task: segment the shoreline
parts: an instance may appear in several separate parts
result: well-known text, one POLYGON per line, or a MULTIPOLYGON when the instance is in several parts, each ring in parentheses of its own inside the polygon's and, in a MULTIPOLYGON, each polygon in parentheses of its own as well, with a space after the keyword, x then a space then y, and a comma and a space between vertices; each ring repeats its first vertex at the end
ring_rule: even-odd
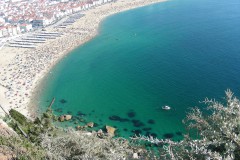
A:
MULTIPOLYGON (((136 8, 167 1, 165 0, 151 0, 147 1, 141 0, 134 0, 130 1, 126 0, 120 0, 122 1, 113 2, 92 8, 92 9, 80 12, 81 13, 85 14, 85 16, 79 19, 74 23, 66 28, 54 28, 50 26, 45 29, 50 32, 56 32, 63 33, 63 36, 53 40, 49 40, 45 43, 36 47, 36 49, 24 49, 5 47, 0 50, 0 56, 4 58, 0 62, 0 103, 7 112, 12 108, 17 110, 29 118, 34 118, 36 115, 37 103, 33 100, 39 91, 43 79, 55 65, 73 50, 89 41, 99 34, 99 27, 102 21, 107 17, 111 15, 136 8), (7 85, 10 89, 3 87, 7 85)), ((4 114, 0 109, 0 115, 4 114)))

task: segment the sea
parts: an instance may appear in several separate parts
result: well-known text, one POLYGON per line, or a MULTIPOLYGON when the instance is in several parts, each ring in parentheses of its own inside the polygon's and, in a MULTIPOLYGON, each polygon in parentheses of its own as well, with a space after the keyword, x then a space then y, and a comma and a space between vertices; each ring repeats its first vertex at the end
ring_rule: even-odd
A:
POLYGON ((161 139, 170 138, 174 140, 180 140, 186 132, 186 126, 181 122, 192 107, 198 107, 205 112, 207 106, 203 102, 207 96, 224 103, 225 91, 230 88, 236 96, 240 96, 240 0, 170 0, 168 1, 123 12, 109 16, 100 24, 99 33, 95 38, 73 50, 56 65, 42 81, 36 101, 40 112, 46 110, 52 99, 56 98, 52 108, 55 115, 70 114, 74 116, 71 121, 56 124, 65 128, 70 127, 82 126, 89 122, 95 122, 94 127, 88 130, 105 130, 106 125, 117 128, 116 136, 128 138, 136 134, 157 137, 161 139), (163 110, 162 106, 170 106, 172 110, 163 110))

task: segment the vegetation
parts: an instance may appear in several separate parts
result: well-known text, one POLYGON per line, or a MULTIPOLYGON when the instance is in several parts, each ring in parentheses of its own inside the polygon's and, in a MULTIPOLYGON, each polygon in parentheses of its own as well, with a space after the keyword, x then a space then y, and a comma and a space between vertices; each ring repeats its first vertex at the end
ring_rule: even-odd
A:
POLYGON ((43 148, 33 144, 26 139, 18 137, 19 136, 8 137, 1 135, 0 136, 0 153, 7 155, 9 159, 26 160, 37 160, 44 159, 45 157, 45 151, 43 148))
POLYGON ((22 125, 28 125, 29 122, 26 117, 17 111, 13 109, 12 108, 9 112, 10 116, 14 119, 19 123, 22 125))
POLYGON ((135 140, 141 140, 161 146, 159 151, 162 159, 185 159, 183 160, 192 159, 214 159, 218 160, 223 159, 231 160, 236 159, 240 159, 240 103, 238 99, 234 97, 232 92, 228 90, 226 93, 226 104, 222 104, 213 100, 207 99, 203 102, 207 104, 207 109, 209 114, 205 114, 197 108, 193 108, 187 115, 185 120, 183 121, 188 129, 188 133, 181 142, 176 142, 169 140, 160 140, 156 138, 140 136, 132 138, 135 140), (196 136, 200 138, 198 139, 191 138, 196 136), (193 135, 192 133, 196 133, 198 135, 193 135))
POLYGON ((195 159, 217 159, 215 160, 224 159, 231 160, 240 159, 240 101, 235 97, 234 97, 232 92, 228 90, 226 93, 226 103, 222 104, 213 100, 206 99, 204 102, 207 106, 207 112, 203 112, 198 108, 192 108, 183 121, 186 126, 188 132, 182 141, 176 142, 169 139, 160 139, 138 135, 139 136, 132 137, 132 143, 122 138, 112 138, 104 134, 105 135, 99 137, 98 132, 76 131, 72 129, 62 129, 54 127, 52 123, 56 118, 52 113, 51 109, 49 109, 39 118, 32 122, 28 120, 18 112, 14 110, 10 110, 10 115, 14 120, 10 121, 10 125, 19 133, 19 129, 14 125, 18 124, 25 131, 29 138, 18 137, 8 137, 8 138, 0 136, 0 150, 2 145, 3 146, 10 148, 12 154, 19 159, 57 159, 55 160, 73 159, 132 159, 134 155, 140 159, 169 159, 173 160, 182 159, 186 160, 195 159), (149 143, 157 147, 158 152, 147 151, 144 146, 138 146, 135 144, 143 144, 148 145, 149 143))
POLYGON ((45 159, 57 160, 72 159, 123 159, 132 157, 134 152, 138 151, 136 146, 132 145, 126 140, 122 138, 110 138, 107 134, 101 133, 101 137, 96 131, 91 133, 85 130, 77 131, 71 128, 67 129, 57 128, 52 123, 57 120, 57 117, 53 115, 52 111, 49 107, 46 112, 42 114, 41 118, 36 118, 33 122, 29 120, 23 115, 17 111, 12 109, 10 112, 10 117, 4 119, 9 122, 8 123, 19 135, 13 138, 1 136, 0 143, 0 151, 2 146, 8 147, 8 153, 13 157, 19 159, 32 159, 36 160, 45 159))
POLYGON ((54 116, 51 109, 47 109, 47 111, 46 112, 42 114, 41 118, 36 118, 33 122, 29 120, 23 115, 17 111, 13 109, 12 108, 9 112, 10 116, 14 119, 8 124, 19 134, 23 134, 23 132, 24 132, 29 140, 34 143, 40 143, 40 135, 43 134, 47 133, 50 134, 54 134, 56 133, 56 129, 53 124, 53 120, 54 122, 56 120, 56 116, 54 116), (22 132, 21 130, 22 128, 22 132))
POLYGON ((85 131, 76 131, 70 129, 64 134, 60 135, 56 137, 50 137, 45 135, 41 144, 41 146, 47 150, 47 156, 51 159, 59 160, 63 159, 77 159, 75 160, 84 159, 93 159, 112 160, 117 159, 115 160, 131 159, 134 152, 141 151, 136 147, 131 146, 127 140, 122 138, 111 138, 106 136, 102 138, 98 138, 97 132, 90 133, 85 131))

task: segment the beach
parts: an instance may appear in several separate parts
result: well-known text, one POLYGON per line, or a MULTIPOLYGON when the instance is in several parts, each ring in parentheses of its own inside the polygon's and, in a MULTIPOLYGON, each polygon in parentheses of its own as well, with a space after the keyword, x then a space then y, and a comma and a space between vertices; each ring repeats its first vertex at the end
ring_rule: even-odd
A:
MULTIPOLYGON (((32 101, 33 95, 38 89, 38 85, 42 79, 58 61, 66 56, 70 51, 92 39, 92 38, 98 34, 98 29, 99 25, 104 18, 110 15, 120 12, 143 6, 155 3, 167 1, 165 0, 150 0, 146 1, 142 0, 121 0, 92 8, 81 13, 85 15, 71 25, 70 25, 65 28, 55 28, 52 26, 47 27, 45 31, 52 32, 57 32, 63 34, 62 36, 55 39, 49 40, 45 43, 39 45, 34 49, 13 48, 4 46, 0 51, 0 104, 7 112, 11 109, 16 109, 29 118, 33 118, 35 115, 32 111, 36 104, 29 103, 32 101)), ((4 115, 4 112, 0 110, 0 115, 4 115)))

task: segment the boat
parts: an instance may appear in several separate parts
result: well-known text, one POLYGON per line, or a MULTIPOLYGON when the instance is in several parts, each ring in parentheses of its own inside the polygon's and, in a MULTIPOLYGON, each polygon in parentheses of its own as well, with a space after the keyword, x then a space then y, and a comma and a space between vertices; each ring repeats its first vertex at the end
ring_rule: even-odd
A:
POLYGON ((162 109, 165 110, 170 110, 171 108, 172 107, 165 105, 167 106, 163 106, 162 109))

